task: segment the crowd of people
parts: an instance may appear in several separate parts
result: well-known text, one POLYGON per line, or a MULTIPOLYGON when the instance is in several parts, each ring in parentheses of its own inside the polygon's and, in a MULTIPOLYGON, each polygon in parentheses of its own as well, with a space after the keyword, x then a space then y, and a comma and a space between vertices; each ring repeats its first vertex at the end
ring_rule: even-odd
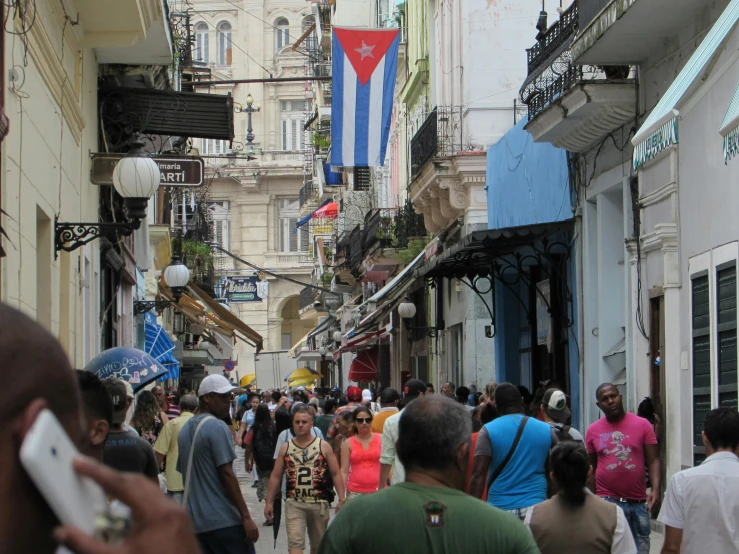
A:
POLYGON ((702 438, 707 458, 700 465, 672 475, 660 511, 661 465, 655 422, 625 411, 619 388, 607 382, 596 390, 596 404, 604 415, 581 434, 571 426, 570 400, 557 383, 545 382, 530 399, 513 383, 489 383, 483 392, 445 382, 437 394, 432 385, 411 378, 399 392, 388 387, 379 393, 351 385, 346 390, 240 391, 223 375, 209 375, 194 392, 154 389, 136 394, 126 382, 73 371, 59 343, 45 330, 21 313, 0 303, 0 359, 9 378, 0 392, 0 458, 0 490, 7 501, 0 511, 0 552, 53 553, 60 546, 81 554, 114 554, 152 552, 162 554, 254 553, 262 525, 270 525, 283 512, 290 554, 306 550, 320 554, 478 551, 517 554, 540 553, 649 553, 650 513, 666 527, 663 553, 739 552, 736 527, 739 510, 739 413, 733 408, 716 408, 706 416, 702 438), (20 463, 19 450, 35 420, 43 409, 49 409, 84 456, 73 461, 77 473, 98 483, 111 499, 128 507, 130 530, 115 544, 107 544, 73 527, 62 525, 20 463), (263 517, 249 511, 232 463, 242 454, 264 506, 263 517))

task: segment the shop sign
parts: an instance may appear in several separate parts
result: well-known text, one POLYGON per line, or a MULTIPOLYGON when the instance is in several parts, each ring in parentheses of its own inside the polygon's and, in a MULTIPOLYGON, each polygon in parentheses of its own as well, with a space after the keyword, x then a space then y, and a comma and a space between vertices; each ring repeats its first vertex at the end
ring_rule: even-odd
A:
MULTIPOLYGON (((168 157, 155 155, 151 157, 158 164, 161 177, 160 186, 188 187, 200 187, 204 181, 204 166, 203 159, 198 157, 168 157)), ((93 154, 91 166, 91 180, 94 185, 113 185, 113 171, 117 163, 123 155, 93 154)))
POLYGON ((268 281, 260 281, 258 276, 241 277, 233 276, 224 276, 221 281, 223 287, 222 298, 228 303, 251 302, 260 302, 268 297, 268 281))

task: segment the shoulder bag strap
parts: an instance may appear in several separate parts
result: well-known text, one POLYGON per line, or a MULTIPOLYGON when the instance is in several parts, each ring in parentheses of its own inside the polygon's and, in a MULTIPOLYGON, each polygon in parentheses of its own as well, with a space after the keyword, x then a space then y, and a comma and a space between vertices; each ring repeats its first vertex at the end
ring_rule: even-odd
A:
POLYGON ((493 483, 506 467, 513 455, 519 443, 525 427, 529 419, 529 416, 524 416, 519 426, 517 433, 511 446, 506 456, 493 473, 489 479, 487 485, 487 490, 489 491, 493 483))
POLYGON ((183 497, 183 507, 187 508, 190 485, 190 476, 194 455, 196 438, 201 428, 206 421, 214 417, 209 415, 203 418, 196 428, 192 440, 185 476, 185 483, 183 497))

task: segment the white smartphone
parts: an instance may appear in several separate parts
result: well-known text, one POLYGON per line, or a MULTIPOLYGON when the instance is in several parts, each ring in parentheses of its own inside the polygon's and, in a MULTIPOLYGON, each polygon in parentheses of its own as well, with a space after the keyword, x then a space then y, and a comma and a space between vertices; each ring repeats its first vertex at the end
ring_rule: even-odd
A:
POLYGON ((72 462, 78 451, 57 419, 50 410, 42 410, 26 436, 20 449, 20 459, 25 469, 62 524, 74 525, 87 534, 94 535, 96 528, 96 518, 106 512, 106 497, 104 491, 92 480, 78 475, 73 469, 72 462))

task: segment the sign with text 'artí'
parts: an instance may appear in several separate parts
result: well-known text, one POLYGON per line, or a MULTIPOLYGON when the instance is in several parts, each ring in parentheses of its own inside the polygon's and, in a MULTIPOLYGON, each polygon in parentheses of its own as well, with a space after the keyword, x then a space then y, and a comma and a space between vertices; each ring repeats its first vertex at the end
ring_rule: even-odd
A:
MULTIPOLYGON (((200 187, 204 181, 204 166, 203 159, 198 157, 168 157, 155 155, 151 158, 158 164, 161 177, 160 186, 190 187, 200 187)), ((113 185, 113 171, 117 163, 123 155, 117 154, 93 154, 91 166, 91 181, 98 185, 113 185)))

